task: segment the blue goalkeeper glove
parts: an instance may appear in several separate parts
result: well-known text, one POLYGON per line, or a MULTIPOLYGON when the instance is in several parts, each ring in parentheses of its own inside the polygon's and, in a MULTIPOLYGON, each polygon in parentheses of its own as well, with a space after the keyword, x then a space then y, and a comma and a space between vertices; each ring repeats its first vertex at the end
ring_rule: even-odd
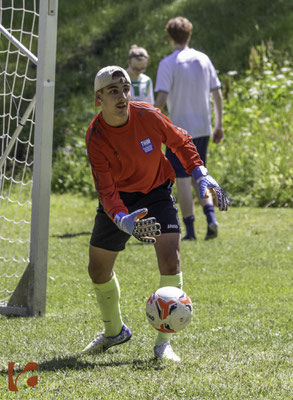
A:
POLYGON ((126 214, 122 212, 117 213, 114 218, 114 222, 118 227, 121 230, 130 235, 132 235, 137 239, 143 242, 148 243, 155 243, 156 239, 155 237, 161 235, 161 227, 154 217, 143 219, 143 217, 147 214, 148 210, 146 208, 137 210, 130 214, 126 214))
POLYGON ((229 199, 223 190, 215 180, 208 173, 207 169, 203 165, 195 168, 192 172, 193 177, 197 183, 199 188, 199 193, 201 198, 208 198, 208 189, 212 194, 216 205, 220 211, 226 211, 231 204, 229 199))

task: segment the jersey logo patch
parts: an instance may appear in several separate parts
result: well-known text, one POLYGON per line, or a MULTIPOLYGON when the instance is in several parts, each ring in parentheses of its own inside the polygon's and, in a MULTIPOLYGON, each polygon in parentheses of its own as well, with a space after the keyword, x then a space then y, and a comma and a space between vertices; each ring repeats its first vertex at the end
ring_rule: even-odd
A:
POLYGON ((148 139, 145 139, 141 141, 140 140, 140 144, 142 148, 142 149, 145 153, 149 153, 153 151, 153 145, 150 139, 151 138, 146 138, 148 139))

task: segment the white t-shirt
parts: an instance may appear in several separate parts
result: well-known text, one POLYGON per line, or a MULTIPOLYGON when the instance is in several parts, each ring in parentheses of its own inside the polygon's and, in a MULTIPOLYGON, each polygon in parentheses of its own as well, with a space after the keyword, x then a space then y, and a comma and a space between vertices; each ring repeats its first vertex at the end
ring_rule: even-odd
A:
POLYGON ((160 91, 168 93, 167 102, 167 106, 172 122, 182 128, 187 130, 193 138, 212 135, 210 103, 210 92, 214 90, 219 89, 221 85, 214 67, 208 56, 203 53, 186 46, 183 50, 176 50, 161 61, 158 68, 155 91, 160 91))
POLYGON ((142 73, 139 76, 138 80, 132 80, 131 83, 131 100, 136 101, 142 101, 151 103, 153 106, 154 102, 154 98, 153 87, 152 79, 148 76, 142 73))

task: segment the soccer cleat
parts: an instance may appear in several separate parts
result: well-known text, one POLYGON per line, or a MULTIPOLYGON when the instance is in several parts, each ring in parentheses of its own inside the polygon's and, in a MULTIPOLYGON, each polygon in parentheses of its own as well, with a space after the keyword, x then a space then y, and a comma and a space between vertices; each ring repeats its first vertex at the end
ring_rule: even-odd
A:
POLYGON ((113 346, 122 344, 126 342, 130 339, 132 334, 128 327, 124 324, 122 327, 121 331, 117 336, 111 337, 105 337, 103 332, 99 333, 98 334, 98 335, 88 346, 83 349, 82 354, 96 354, 105 352, 107 349, 113 346))
POLYGON ((171 360, 176 362, 180 362, 181 360, 179 356, 175 354, 169 342, 167 341, 168 342, 164 342, 160 345, 158 345, 154 346, 154 353, 155 359, 162 360, 171 360))
POLYGON ((207 233, 205 237, 205 240, 213 239, 217 237, 218 235, 218 223, 216 222, 208 225, 208 228, 207 233))
POLYGON ((196 239, 196 237, 194 236, 189 236, 188 235, 184 236, 181 240, 182 241, 195 241, 196 239))

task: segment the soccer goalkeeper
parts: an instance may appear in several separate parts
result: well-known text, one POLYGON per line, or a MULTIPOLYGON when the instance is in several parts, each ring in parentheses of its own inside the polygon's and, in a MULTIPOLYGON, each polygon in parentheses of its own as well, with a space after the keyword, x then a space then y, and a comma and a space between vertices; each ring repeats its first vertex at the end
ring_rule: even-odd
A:
MULTIPOLYGON (((230 201, 218 184, 208 173, 188 132, 176 126, 156 108, 147 103, 130 101, 130 78, 125 70, 117 66, 110 66, 100 70, 95 77, 94 88, 96 105, 101 107, 101 112, 91 121, 86 136, 86 146, 99 201, 95 222, 90 242, 89 257, 89 274, 95 290, 105 329, 84 349, 82 353, 102 353, 112 346, 127 342, 131 336, 130 330, 123 322, 120 310, 120 290, 118 280, 114 271, 114 264, 119 252, 125 249, 126 242, 133 236, 140 241, 154 244, 160 275, 160 287, 169 286, 182 288, 182 274, 180 264, 180 226, 175 201, 172 195, 172 188, 175 178, 175 172, 161 150, 162 143, 166 144, 179 158, 187 172, 192 175, 198 183, 201 197, 207 196, 209 190, 213 193, 216 205, 222 210, 227 210, 230 201)), ((157 359, 167 358, 179 362, 180 358, 173 350, 170 343, 171 334, 159 332, 155 341, 154 354, 157 359)))

